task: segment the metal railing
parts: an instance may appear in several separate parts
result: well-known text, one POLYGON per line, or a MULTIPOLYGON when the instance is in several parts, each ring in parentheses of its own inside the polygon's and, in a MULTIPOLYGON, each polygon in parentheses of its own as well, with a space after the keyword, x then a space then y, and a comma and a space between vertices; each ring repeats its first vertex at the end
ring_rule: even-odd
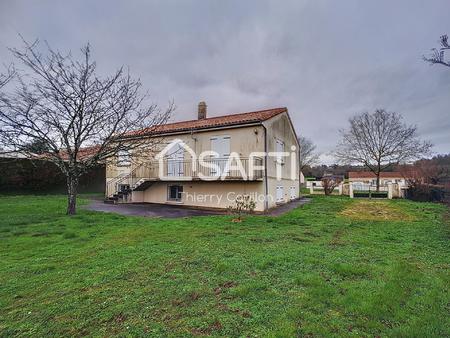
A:
MULTIPOLYGON (((377 190, 376 186, 371 184, 359 183, 353 183, 353 190, 356 191, 362 191, 369 192, 369 191, 373 192, 377 190)), ((380 185, 379 188, 379 192, 387 192, 388 190, 388 186, 386 185, 380 185)))
POLYGON ((140 181, 153 180, 151 181, 190 180, 217 180, 221 179, 226 180, 259 180, 263 178, 264 169, 262 167, 264 163, 263 158, 259 157, 253 157, 249 158, 240 158, 239 161, 232 161, 227 166, 228 158, 214 158, 203 160, 202 164, 197 160, 187 160, 165 159, 161 162, 155 161, 141 164, 134 168, 130 173, 111 180, 106 184, 106 197, 111 196, 118 192, 121 186, 129 186, 132 190, 140 181), (162 168, 159 167, 162 163, 162 168))
POLYGON ((354 197, 377 198, 388 198, 389 192, 389 187, 385 185, 380 185, 378 189, 378 191, 375 185, 368 184, 362 183, 353 183, 353 195, 354 197))

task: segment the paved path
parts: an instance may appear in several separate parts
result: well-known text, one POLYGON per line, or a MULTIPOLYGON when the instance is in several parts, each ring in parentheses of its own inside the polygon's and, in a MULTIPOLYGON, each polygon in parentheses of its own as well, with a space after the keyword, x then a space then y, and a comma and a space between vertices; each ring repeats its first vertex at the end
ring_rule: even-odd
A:
POLYGON ((271 216, 278 216, 283 214, 287 212, 305 204, 311 201, 311 199, 310 198, 306 198, 302 198, 279 206, 269 211, 268 215, 271 216))
POLYGON ((145 203, 121 204, 107 204, 102 201, 104 200, 92 200, 86 208, 90 210, 118 213, 124 215, 152 217, 175 218, 197 216, 220 215, 227 212, 217 211, 203 210, 191 209, 174 205, 165 205, 145 203))
MULTIPOLYGON (((121 204, 105 204, 101 199, 92 199, 90 203, 86 207, 87 209, 96 211, 111 212, 124 215, 137 216, 152 217, 175 218, 198 216, 221 215, 227 214, 227 211, 200 210, 196 209, 192 209, 180 206, 172 205, 165 205, 145 203, 121 204)), ((310 199, 303 198, 283 205, 271 210, 267 215, 276 216, 283 214, 310 201, 310 199)))

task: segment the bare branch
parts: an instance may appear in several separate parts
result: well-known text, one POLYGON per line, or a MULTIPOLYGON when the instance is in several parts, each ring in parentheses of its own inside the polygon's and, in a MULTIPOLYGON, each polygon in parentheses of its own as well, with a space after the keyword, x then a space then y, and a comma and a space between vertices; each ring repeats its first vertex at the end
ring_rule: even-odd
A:
POLYGON ((379 187, 379 176, 381 172, 387 169, 390 165, 402 163, 420 158, 422 156, 429 154, 432 146, 430 142, 419 140, 416 126, 408 125, 404 124, 400 114, 393 112, 388 112, 383 109, 377 109, 373 114, 366 113, 368 112, 350 118, 350 128, 347 130, 340 130, 342 139, 336 150, 335 156, 344 164, 360 164, 364 166, 374 173, 377 177, 377 187, 379 187))
POLYGON ((446 50, 450 50, 450 46, 448 40, 448 36, 443 34, 440 38, 440 43, 441 47, 439 48, 435 48, 431 49, 431 55, 427 57, 423 55, 423 60, 430 63, 431 64, 439 64, 443 65, 447 67, 450 67, 450 61, 445 60, 445 52, 446 50))
MULTIPOLYGON (((26 69, 15 74, 17 79, 14 91, 0 93, 0 142, 9 150, 30 157, 36 156, 29 144, 39 144, 46 148, 45 158, 55 163, 67 177, 69 194, 76 195, 76 186, 79 177, 90 168, 99 164, 123 151, 129 151, 142 148, 149 149, 158 142, 149 137, 123 138, 135 130, 154 128, 166 122, 174 108, 172 102, 164 111, 149 102, 148 94, 142 92, 142 85, 139 79, 133 79, 127 70, 120 68, 108 77, 102 78, 97 75, 96 64, 92 59, 90 44, 85 45, 81 50, 81 58, 75 59, 71 53, 63 54, 54 50, 47 44, 47 52, 44 56, 38 50, 39 42, 28 43, 23 39, 24 49, 10 49, 15 59, 26 69)), ((0 76, 0 86, 11 80, 12 76, 0 76)), ((67 210, 71 214, 74 210, 67 210)))
POLYGON ((298 136, 299 148, 299 158, 300 170, 302 170, 307 166, 312 166, 318 163, 319 155, 315 152, 316 148, 316 147, 312 141, 306 137, 300 136, 299 138, 298 136))
POLYGON ((335 188, 338 187, 342 180, 340 177, 334 176, 324 176, 321 181, 325 196, 326 195, 331 195, 335 188))
POLYGON ((10 66, 6 67, 6 72, 3 74, 0 73, 0 89, 4 86, 9 82, 11 81, 15 74, 16 73, 14 68, 11 64, 10 66))

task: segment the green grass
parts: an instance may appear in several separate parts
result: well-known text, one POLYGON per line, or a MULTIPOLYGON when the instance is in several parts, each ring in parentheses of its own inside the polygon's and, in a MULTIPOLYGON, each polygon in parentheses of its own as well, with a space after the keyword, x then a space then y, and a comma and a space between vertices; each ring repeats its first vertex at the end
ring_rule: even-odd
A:
POLYGON ((305 187, 303 187, 300 189, 300 193, 303 195, 309 195, 310 193, 310 189, 305 187))
POLYGON ((258 336, 280 337, 303 336, 413 336, 418 337, 449 336, 449 292, 450 232, 446 207, 440 205, 402 201, 365 201, 336 197, 313 196, 311 203, 280 217, 251 216, 241 223, 232 223, 229 216, 217 216, 180 219, 154 219, 123 216, 82 210, 74 217, 64 216, 65 198, 56 196, 7 196, 0 199, 0 336, 108 336, 258 336), (383 212, 385 205, 392 213, 383 212))

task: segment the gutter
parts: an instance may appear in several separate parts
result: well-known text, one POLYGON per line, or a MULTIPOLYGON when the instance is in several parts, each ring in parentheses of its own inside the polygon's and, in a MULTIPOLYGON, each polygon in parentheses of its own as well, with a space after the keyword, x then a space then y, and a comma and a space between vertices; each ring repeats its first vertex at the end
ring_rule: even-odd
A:
POLYGON ((198 133, 201 132, 220 130, 232 129, 248 127, 262 125, 262 121, 255 121, 257 122, 252 122, 241 124, 243 123, 224 125, 226 126, 207 127, 193 128, 182 130, 170 132, 164 132, 152 134, 148 134, 132 136, 126 136, 118 137, 116 141, 137 140, 135 139, 149 138, 162 137, 174 135, 189 134, 193 132, 193 131, 198 133))

